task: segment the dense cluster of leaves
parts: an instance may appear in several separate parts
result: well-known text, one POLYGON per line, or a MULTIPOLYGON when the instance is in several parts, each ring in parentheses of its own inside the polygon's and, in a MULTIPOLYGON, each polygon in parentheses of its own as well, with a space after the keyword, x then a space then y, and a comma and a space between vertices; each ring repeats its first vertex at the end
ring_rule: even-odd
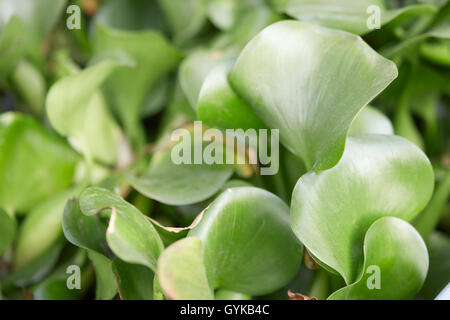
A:
MULTIPOLYGON (((446 0, 419 0, 399 1, 367 0, 0 0, 0 297, 11 299, 244 299, 259 298, 288 299, 288 290, 322 299, 434 299, 450 281, 450 107, 450 2, 446 0), (279 129, 280 151, 276 175, 261 175, 256 165, 176 164, 171 160, 171 133, 179 127, 191 131, 195 120, 216 129, 279 129), (81 7, 81 29, 68 30, 66 7, 74 4, 81 7), (67 287, 69 265, 81 267, 80 289, 67 287), (380 29, 369 29, 367 8, 374 5, 380 9, 380 29), (375 265, 380 271, 381 286, 374 289, 367 285, 375 265)), ((234 150, 238 141, 220 141, 234 150)))

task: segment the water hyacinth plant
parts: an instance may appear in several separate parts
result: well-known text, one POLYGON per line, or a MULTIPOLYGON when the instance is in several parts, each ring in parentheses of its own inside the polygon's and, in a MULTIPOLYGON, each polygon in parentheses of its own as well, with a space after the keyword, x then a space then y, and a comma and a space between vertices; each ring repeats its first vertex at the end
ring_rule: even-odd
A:
POLYGON ((379 0, 83 0, 0 0, 0 297, 4 299, 199 300, 285 299, 306 300, 450 299, 450 112, 450 2, 446 0, 383 1, 379 0))

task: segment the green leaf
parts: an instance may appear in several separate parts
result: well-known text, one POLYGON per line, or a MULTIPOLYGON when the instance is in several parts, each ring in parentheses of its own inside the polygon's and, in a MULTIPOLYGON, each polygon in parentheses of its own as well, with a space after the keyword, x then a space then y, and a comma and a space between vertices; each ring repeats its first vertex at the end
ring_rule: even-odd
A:
POLYGON ((99 90, 100 86, 113 71, 125 63, 116 59, 105 59, 97 64, 75 74, 64 78, 55 83, 50 89, 46 101, 47 114, 52 125, 60 134, 69 138, 72 144, 87 157, 96 159, 108 164, 114 164, 118 154, 121 135, 120 129, 108 111, 104 96, 99 90))
POLYGON ((316 23, 330 28, 339 29, 361 35, 371 32, 373 29, 369 29, 368 22, 369 18, 376 13, 372 10, 368 10, 372 6, 376 6, 380 14, 380 27, 396 19, 400 20, 426 14, 432 14, 436 12, 437 8, 431 5, 413 5, 391 10, 386 9, 385 1, 381 0, 360 0, 356 1, 348 0, 272 0, 277 10, 302 21, 316 23))
POLYGON ((329 298, 333 300, 345 300, 362 299, 368 300, 377 299, 413 299, 424 283, 428 268, 428 253, 424 242, 416 230, 406 222, 400 219, 392 217, 385 217, 379 219, 372 224, 365 235, 364 244, 364 253, 365 259, 362 273, 356 282, 333 293, 329 298), (376 287, 378 275, 379 287, 376 287))
POLYGON ((200 222, 189 232, 188 237, 197 237, 202 240, 204 261, 209 283, 212 288, 225 289, 251 295, 260 295, 272 292, 284 286, 293 279, 300 266, 301 261, 302 247, 296 239, 289 226, 289 209, 285 203, 276 196, 262 189, 251 187, 240 187, 226 190, 206 209, 200 222))
POLYGON ((427 245, 429 252, 429 256, 430 262, 429 271, 422 290, 422 293, 425 299, 434 299, 444 288, 450 281, 450 275, 448 271, 450 268, 450 239, 446 234, 435 231, 428 237, 427 245))
POLYGON ((59 258, 63 245, 62 243, 56 243, 55 245, 51 246, 48 250, 32 261, 28 264, 20 268, 16 269, 12 272, 1 279, 2 287, 4 291, 8 290, 14 287, 23 287, 35 283, 40 280, 50 272, 56 264, 59 258))
POLYGON ((0 207, 0 257, 6 249, 10 246, 14 238, 16 231, 16 222, 14 218, 9 215, 3 210, 0 207))
MULTIPOLYGON (((213 164, 207 164, 203 160, 201 164, 194 164, 194 160, 189 164, 182 163, 177 165, 173 160, 172 153, 180 154, 179 146, 177 145, 163 149, 154 154, 151 162, 146 172, 140 177, 129 176, 128 179, 131 185, 139 192, 150 198, 166 204, 175 205, 184 205, 196 203, 204 200, 215 194, 231 176, 233 172, 233 168, 229 165, 213 164)), ((196 134, 187 129, 181 137, 179 143, 181 147, 186 146, 186 150, 190 150, 192 160, 195 154, 195 144, 196 134)))
POLYGON ((16 30, 18 36, 17 41, 20 42, 20 46, 27 51, 28 55, 33 56, 34 59, 42 59, 41 47, 44 39, 51 29, 55 24, 65 8, 67 0, 41 0, 37 1, 31 0, 2 0, 0 3, 0 32, 5 31, 7 25, 14 19, 20 20, 22 24, 22 28, 16 30))
POLYGON ((31 117, 18 113, 8 112, 0 115, 0 181, 4 182, 0 184, 0 206, 8 212, 27 212, 43 201, 66 188, 72 183, 76 164, 79 159, 78 155, 58 137, 45 130, 40 124, 31 117))
POLYGON ((104 254, 108 252, 108 249, 106 241, 106 227, 102 222, 98 215, 88 216, 82 213, 79 203, 76 199, 72 199, 66 202, 64 210, 62 222, 62 226, 64 234, 67 240, 73 244, 79 247, 91 250, 95 250, 96 252, 104 254))
POLYGON ((20 59, 23 54, 25 50, 25 46, 26 42, 25 37, 25 27, 22 22, 18 17, 14 16, 9 19, 9 20, 5 27, 1 30, 0 37, 0 51, 2 58, 0 61, 0 79, 3 83, 5 81, 8 75, 20 59))
POLYGON ((209 126, 227 129, 230 128, 240 128, 246 130, 250 128, 258 129, 267 127, 255 113, 233 90, 230 86, 228 80, 228 74, 230 69, 233 65, 235 61, 227 61, 220 64, 210 72, 204 81, 199 94, 197 113, 197 118, 209 126))
POLYGON ((394 63, 380 56, 358 37, 351 34, 297 21, 282 21, 269 26, 250 41, 241 54, 231 72, 229 78, 232 86, 241 97, 252 106, 255 111, 270 128, 280 129, 280 141, 291 151, 302 158, 308 168, 314 167, 318 170, 330 168, 338 162, 344 149, 347 132, 352 121, 360 110, 387 86, 398 75, 394 63))
POLYGON ((227 290, 218 290, 215 294, 215 300, 250 300, 251 298, 251 296, 227 290))
POLYGON ((111 216, 106 234, 107 243, 113 252, 121 259, 129 263, 140 264, 148 267, 154 271, 156 268, 156 261, 160 253, 163 249, 163 243, 157 232, 150 221, 140 211, 117 195, 106 189, 95 187, 91 187, 82 192, 80 199, 80 207, 84 214, 89 215, 95 214, 105 210, 111 210, 111 216))
POLYGON ((447 9, 443 9, 442 12, 441 18, 436 21, 434 25, 425 32, 408 38, 403 41, 399 43, 397 42, 393 45, 386 46, 381 49, 380 53, 387 57, 392 59, 405 56, 414 56, 420 48, 420 46, 425 41, 429 39, 441 39, 450 40, 450 6, 447 5, 447 9))
POLYGON ((29 213, 21 224, 17 239, 14 261, 15 268, 19 268, 29 263, 40 256, 62 239, 63 232, 62 225, 64 205, 69 198, 76 195, 81 191, 81 187, 77 186, 63 191, 38 205, 29 213))
POLYGON ((426 241, 434 229, 435 229, 439 222, 444 212, 450 196, 450 169, 447 169, 442 181, 437 186, 432 198, 425 209, 413 222, 413 224, 426 241))
POLYGON ((100 23, 107 26, 118 29, 125 30, 161 29, 164 23, 156 1, 140 0, 134 0, 131 6, 128 0, 110 0, 101 4, 94 18, 94 23, 100 23))
POLYGON ((158 3, 173 35, 175 43, 183 43, 195 36, 200 32, 206 21, 207 8, 205 0, 185 0, 181 1, 165 0, 158 0, 158 3))
POLYGON ((116 276, 120 298, 123 300, 153 300, 153 289, 154 273, 146 267, 128 263, 116 258, 112 262, 113 270, 116 276))
POLYGON ((351 125, 349 132, 349 136, 356 136, 362 134, 381 134, 394 135, 394 129, 390 119, 378 110, 369 106, 364 107, 354 119, 351 125))
POLYGON ((181 55, 163 36, 160 32, 154 30, 136 31, 127 31, 111 28, 99 23, 95 25, 95 30, 93 40, 95 54, 100 55, 116 50, 122 50, 135 61, 135 66, 131 68, 125 66, 115 69, 105 82, 104 86, 106 95, 111 103, 110 103, 129 131, 134 130, 138 126, 142 108, 149 91, 163 75, 167 74, 170 70, 174 68, 181 59, 181 55))
POLYGON ((46 85, 44 77, 37 68, 27 61, 22 59, 17 65, 12 74, 12 80, 15 86, 19 92, 22 98, 29 107, 31 111, 37 114, 41 114, 44 106, 45 101, 46 89, 46 85))
POLYGON ((190 104, 193 109, 197 111, 198 98, 201 88, 205 79, 211 70, 220 63, 232 57, 236 53, 234 49, 218 50, 212 50, 200 49, 193 52, 185 59, 184 59, 179 68, 179 74, 178 76, 180 85, 190 104))
POLYGON ((310 172, 302 176, 294 189, 291 207, 291 226, 297 236, 311 254, 324 264, 339 273, 345 280, 348 285, 356 280, 363 263, 362 249, 365 234, 372 223, 383 216, 393 216, 410 221, 424 208, 431 196, 434 184, 433 170, 425 154, 412 143, 401 137, 385 135, 363 135, 348 138, 343 156, 339 163, 331 169, 317 173, 310 172))
POLYGON ((98 300, 111 300, 117 293, 117 286, 115 281, 115 277, 112 270, 112 262, 108 258, 101 254, 96 252, 97 251, 88 250, 88 257, 92 262, 94 267, 96 278, 96 283, 95 298, 98 300))
POLYGON ((158 262, 158 280, 166 296, 173 300, 210 300, 214 299, 214 294, 208 283, 202 251, 202 241, 194 237, 187 237, 176 242, 163 251, 158 262))

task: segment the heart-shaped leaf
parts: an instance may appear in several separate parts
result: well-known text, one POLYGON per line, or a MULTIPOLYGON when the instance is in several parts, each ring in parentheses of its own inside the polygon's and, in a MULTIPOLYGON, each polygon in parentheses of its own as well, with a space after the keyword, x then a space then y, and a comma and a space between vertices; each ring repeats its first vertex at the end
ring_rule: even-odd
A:
POLYGON ((8 112, 0 115, 0 182, 0 206, 9 213, 16 212, 27 212, 41 202, 47 199, 52 195, 61 191, 68 187, 72 182, 79 157, 68 145, 58 137, 45 130, 40 124, 31 117, 17 113, 8 112))
POLYGON ((400 219, 392 217, 383 217, 374 222, 367 231, 364 241, 364 255, 365 259, 361 274, 356 282, 333 293, 328 299, 348 300, 361 299, 367 300, 390 299, 413 299, 424 283, 428 268, 428 253, 424 242, 416 230, 408 223, 400 219))
POLYGON ((301 157, 308 168, 325 169, 332 167, 338 162, 343 152, 348 129, 355 115, 391 82, 397 75, 397 69, 392 62, 382 57, 355 35, 297 21, 283 21, 270 25, 249 42, 239 57, 229 76, 232 87, 241 97, 252 106, 255 111, 270 128, 280 129, 280 141, 291 151, 301 157), (351 87, 351 94, 347 93, 351 87))
POLYGON ((410 221, 424 208, 431 196, 434 184, 434 175, 429 161, 420 149, 404 138, 386 135, 363 135, 348 138, 343 156, 339 163, 331 169, 320 172, 310 172, 302 176, 294 189, 291 207, 291 226, 298 238, 317 259, 341 274, 348 285, 357 279, 363 262, 363 243, 366 232, 372 223, 384 216, 393 216, 410 221))
POLYGON ((239 187, 225 190, 204 212, 202 219, 189 233, 188 237, 197 237, 202 240, 204 260, 209 282, 212 288, 221 288, 252 295, 260 295, 271 292, 280 288, 291 280, 298 270, 301 260, 302 247, 298 242, 289 227, 289 209, 281 199, 267 191, 252 187, 239 187))
POLYGON ((84 214, 89 215, 95 214, 105 210, 111 210, 111 216, 106 234, 107 243, 113 252, 121 259, 129 263, 141 264, 148 267, 154 271, 156 270, 156 262, 160 253, 163 249, 163 243, 157 232, 147 217, 143 215, 140 211, 117 195, 106 189, 95 187, 91 187, 82 192, 80 199, 80 207, 84 214))

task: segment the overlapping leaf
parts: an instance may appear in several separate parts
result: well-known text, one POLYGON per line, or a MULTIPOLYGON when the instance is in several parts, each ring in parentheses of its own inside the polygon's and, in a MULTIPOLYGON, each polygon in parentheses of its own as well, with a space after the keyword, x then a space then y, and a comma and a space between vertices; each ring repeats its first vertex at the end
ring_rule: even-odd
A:
POLYGON ((260 295, 274 291, 291 281, 300 266, 302 248, 293 235, 289 228, 288 221, 288 207, 276 196, 264 190, 252 187, 240 187, 226 190, 206 209, 201 220, 188 234, 188 238, 177 242, 170 246, 162 255, 159 261, 159 271, 169 264, 173 266, 167 272, 161 271, 158 275, 162 287, 167 295, 172 298, 180 298, 195 295, 205 298, 211 298, 212 289, 220 288, 252 295, 260 295), (204 271, 207 278, 201 281, 201 288, 193 288, 189 286, 190 277, 203 277, 204 271), (178 256, 180 251, 186 252, 195 264, 189 267, 185 265, 186 260, 178 256), (178 287, 174 279, 185 279, 184 286, 178 287), (190 250, 183 250, 186 246, 190 250))
POLYGON ((428 159, 415 145, 405 139, 396 136, 382 135, 362 135, 348 138, 345 151, 339 163, 331 169, 316 173, 310 172, 300 178, 294 190, 291 208, 291 225, 295 233, 306 247, 318 260, 341 274, 348 284, 355 282, 362 267, 363 259, 362 248, 365 234, 369 227, 378 219, 385 216, 394 216, 410 222, 424 207, 433 193, 434 175, 428 159))
POLYGON ((96 159, 108 164, 114 164, 117 158, 121 137, 121 131, 109 112, 103 95, 99 90, 100 86, 112 72, 125 62, 115 59, 105 59, 97 64, 80 72, 61 79, 52 86, 48 93, 46 102, 47 114, 52 125, 61 134, 68 137, 73 145, 90 159, 96 159))
POLYGON ((280 129, 281 142, 290 150, 302 158, 308 168, 325 169, 332 167, 338 162, 342 154, 348 129, 351 122, 358 112, 390 83, 397 75, 396 67, 392 62, 381 57, 358 37, 347 33, 296 21, 282 21, 268 27, 251 40, 239 57, 230 74, 231 85, 242 98, 253 107, 255 111, 269 127, 280 129), (347 93, 350 87, 351 94, 347 93))

